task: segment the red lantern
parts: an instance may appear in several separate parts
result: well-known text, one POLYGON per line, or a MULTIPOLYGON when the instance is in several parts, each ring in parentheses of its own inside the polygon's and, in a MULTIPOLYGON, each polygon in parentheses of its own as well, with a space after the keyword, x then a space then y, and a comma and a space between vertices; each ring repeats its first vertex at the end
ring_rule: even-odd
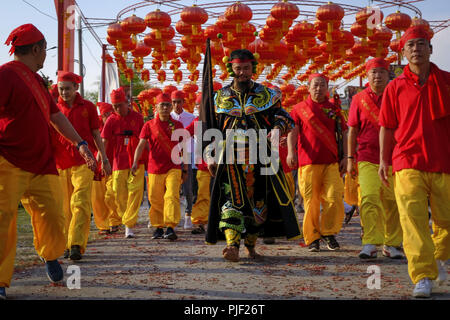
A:
POLYGON ((222 84, 220 82, 214 81, 213 84, 213 90, 216 91, 220 90, 222 88, 222 84))
POLYGON ((236 33, 240 33, 242 29, 241 28, 242 24, 250 21, 253 15, 252 10, 246 5, 242 3, 238 2, 237 2, 226 8, 224 15, 224 16, 229 22, 235 26, 236 33))
POLYGON ((148 82, 150 78, 150 75, 149 70, 145 69, 143 70, 142 70, 141 74, 141 78, 144 82, 148 82))
POLYGON ((168 94, 170 95, 173 91, 177 91, 178 90, 176 86, 170 85, 166 85, 168 86, 165 86, 162 90, 163 93, 168 94))
POLYGON ((340 22, 343 18, 345 13, 343 8, 338 5, 330 2, 329 4, 323 5, 319 7, 316 13, 316 17, 319 21, 327 23, 327 32, 330 33, 333 31, 333 23, 340 22))
POLYGON ((145 19, 140 18, 135 15, 133 15, 129 17, 124 19, 120 24, 123 31, 132 35, 133 41, 136 42, 136 34, 138 34, 144 32, 147 26, 144 20, 145 19))
POLYGON ((271 14, 274 18, 279 20, 282 21, 282 27, 283 31, 287 31, 294 20, 299 16, 300 12, 298 8, 295 4, 291 3, 286 0, 281 1, 283 2, 279 2, 274 5, 271 9, 271 14))
POLYGON ((163 70, 159 70, 157 73, 157 77, 158 81, 160 81, 162 84, 166 79, 166 72, 163 70))
POLYGON ((397 11, 396 13, 393 13, 387 16, 385 20, 385 25, 390 29, 396 31, 398 39, 400 36, 400 32, 406 30, 410 26, 412 21, 409 15, 397 11))
POLYGON ((161 11, 158 9, 154 11, 147 14, 145 18, 145 22, 147 25, 149 27, 157 30, 156 35, 156 39, 161 39, 159 30, 164 28, 168 28, 169 27, 171 23, 171 19, 169 15, 165 12, 161 11))
POLYGON ((202 8, 194 4, 193 6, 189 7, 185 7, 182 11, 180 15, 182 21, 192 26, 192 34, 195 35, 199 32, 200 29, 200 25, 205 23, 208 19, 208 15, 206 11, 202 8))

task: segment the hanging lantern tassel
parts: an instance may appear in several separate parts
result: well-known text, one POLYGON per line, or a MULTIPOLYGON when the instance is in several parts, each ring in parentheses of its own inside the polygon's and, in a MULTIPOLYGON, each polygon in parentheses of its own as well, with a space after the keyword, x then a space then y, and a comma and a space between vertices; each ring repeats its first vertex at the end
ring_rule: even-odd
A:
POLYGON ((236 31, 239 35, 242 31, 242 24, 241 23, 237 23, 236 26, 236 31))
POLYGON ((161 33, 160 29, 156 29, 155 36, 155 37, 157 40, 161 40, 161 33))
POLYGON ((196 25, 192 25, 192 33, 193 35, 197 35, 198 34, 197 27, 196 25))
POLYGON ((119 54, 122 54, 122 47, 123 49, 122 42, 119 40, 117 40, 116 43, 117 50, 119 54))

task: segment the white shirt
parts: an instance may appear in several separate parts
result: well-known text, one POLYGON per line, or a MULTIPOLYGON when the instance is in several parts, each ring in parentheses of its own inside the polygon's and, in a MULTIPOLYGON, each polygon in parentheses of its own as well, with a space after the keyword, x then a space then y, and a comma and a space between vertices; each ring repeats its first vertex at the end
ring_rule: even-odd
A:
MULTIPOLYGON (((182 123, 184 128, 185 128, 191 124, 191 123, 196 117, 192 114, 183 110, 181 114, 178 114, 174 111, 171 112, 171 116, 173 119, 178 121, 182 123)), ((188 144, 187 149, 188 152, 192 153, 191 156, 191 164, 193 164, 194 155, 191 150, 194 150, 193 139, 191 138, 189 143, 188 144)))

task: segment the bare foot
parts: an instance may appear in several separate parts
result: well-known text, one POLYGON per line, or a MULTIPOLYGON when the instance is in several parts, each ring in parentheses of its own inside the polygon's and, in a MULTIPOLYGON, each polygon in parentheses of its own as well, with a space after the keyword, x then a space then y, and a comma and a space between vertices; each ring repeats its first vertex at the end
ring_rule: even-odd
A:
POLYGON ((223 249, 223 255, 224 259, 225 259, 232 262, 238 262, 239 260, 239 248, 238 248, 234 246, 228 246, 223 249))
POLYGON ((248 257, 251 259, 259 260, 263 260, 263 256, 257 253, 256 252, 254 248, 249 249, 248 247, 247 249, 248 253, 248 257))

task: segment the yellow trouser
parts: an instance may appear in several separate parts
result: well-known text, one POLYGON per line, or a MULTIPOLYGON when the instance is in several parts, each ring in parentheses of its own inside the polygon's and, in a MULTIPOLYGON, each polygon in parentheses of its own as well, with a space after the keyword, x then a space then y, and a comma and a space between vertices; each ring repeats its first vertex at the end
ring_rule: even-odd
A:
POLYGON ((66 219, 67 244, 65 248, 69 249, 74 245, 79 245, 81 253, 84 253, 87 243, 90 229, 91 207, 91 199, 92 185, 94 174, 86 165, 72 167, 64 170, 59 170, 60 181, 63 192, 63 209, 66 219))
POLYGON ((96 226, 99 230, 109 230, 109 210, 106 205, 105 201, 106 185, 106 180, 104 176, 101 181, 93 181, 92 190, 92 208, 95 222, 96 226))
POLYGON ((26 210, 30 214, 34 235, 34 245, 38 255, 49 261, 55 260, 64 253, 66 238, 64 226, 65 219, 62 210, 62 195, 58 175, 38 175, 19 169, 0 156, 0 286, 9 287, 14 269, 14 261, 16 253, 17 233, 17 210, 20 199, 26 210))
POLYGON ((180 218, 180 205, 179 192, 181 184, 181 169, 172 169, 164 174, 148 174, 148 194, 151 207, 149 211, 149 216, 152 226, 159 228, 165 227, 165 226, 173 228, 179 224, 180 218))
POLYGON ((130 228, 134 227, 138 219, 139 210, 143 199, 144 186, 145 166, 141 164, 133 177, 131 173, 130 169, 113 171, 113 179, 112 183, 118 214, 121 218, 123 224, 130 228))
POLYGON ((110 176, 106 177, 105 185, 106 187, 104 202, 109 211, 109 226, 118 226, 122 224, 122 220, 118 213, 118 211, 113 188, 113 179, 111 174, 110 176))
POLYGON ((381 181, 378 174, 379 165, 368 162, 358 162, 359 181, 361 190, 361 198, 360 215, 364 232, 362 243, 363 245, 368 244, 379 245, 384 244, 388 246, 399 247, 402 242, 402 229, 400 224, 398 211, 393 188, 394 179, 392 173, 392 167, 389 168, 390 175, 389 178, 390 188, 386 187, 381 181))
POLYGON ((340 176, 338 163, 327 165, 323 164, 317 165, 307 165, 299 168, 299 189, 304 201, 304 206, 305 212, 303 222, 303 232, 305 243, 308 245, 322 236, 336 235, 341 229, 345 213, 344 212, 343 196, 344 188, 343 182, 340 176), (322 203, 322 215, 319 209, 322 203))
POLYGON ((403 231, 403 241, 404 251, 408 261, 408 270, 410 278, 414 284, 424 278, 436 279, 438 274, 436 259, 447 261, 450 257, 450 174, 425 172, 412 169, 404 169, 395 173, 395 183, 394 188, 400 217, 400 221, 403 231), (430 202, 433 224, 433 235, 430 235, 428 212, 428 198, 430 202))
POLYGON ((197 170, 197 174, 196 176, 198 183, 198 189, 196 202, 193 206, 191 216, 192 223, 196 225, 201 224, 206 224, 208 221, 210 201, 210 187, 211 175, 207 172, 201 170, 197 170))
POLYGON ((359 191, 360 186, 358 177, 354 178, 352 178, 350 174, 345 175, 344 192, 344 200, 347 204, 351 206, 360 205, 360 189, 359 191))
POLYGON ((285 175, 288 186, 288 189, 292 199, 296 198, 295 197, 295 183, 291 170, 291 172, 284 173, 285 175))

